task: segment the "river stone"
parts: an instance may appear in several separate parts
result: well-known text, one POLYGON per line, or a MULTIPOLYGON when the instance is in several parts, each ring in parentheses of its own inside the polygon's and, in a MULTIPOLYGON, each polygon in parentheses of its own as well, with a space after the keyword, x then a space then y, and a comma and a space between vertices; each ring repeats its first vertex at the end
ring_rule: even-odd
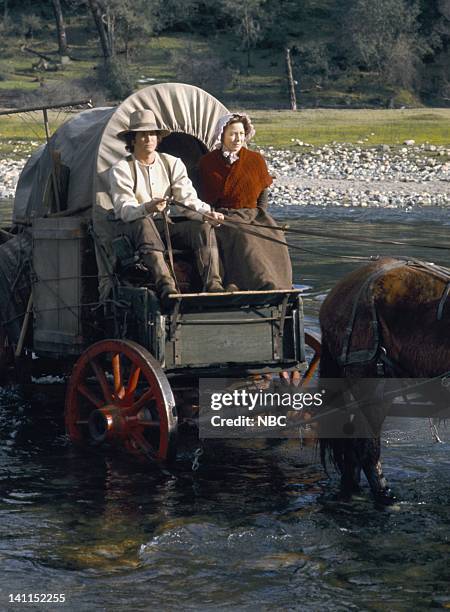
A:
MULTIPOLYGON (((278 177, 270 192, 270 204, 275 209, 282 206, 322 206, 394 207, 403 210, 416 206, 450 206, 450 162, 441 163, 442 157, 450 153, 449 148, 432 145, 410 146, 392 151, 388 144, 369 149, 364 149, 348 144, 335 144, 314 148, 300 140, 305 147, 301 151, 277 150, 272 147, 260 149, 267 161, 271 175, 278 177), (424 151, 439 152, 439 158, 424 156, 424 151), (416 190, 418 185, 422 186, 421 191, 416 190), (426 183, 428 189, 422 189, 426 183)), ((25 163, 25 159, 13 160, 3 158, 0 162, 0 198, 5 199, 13 197, 19 175, 25 163)))

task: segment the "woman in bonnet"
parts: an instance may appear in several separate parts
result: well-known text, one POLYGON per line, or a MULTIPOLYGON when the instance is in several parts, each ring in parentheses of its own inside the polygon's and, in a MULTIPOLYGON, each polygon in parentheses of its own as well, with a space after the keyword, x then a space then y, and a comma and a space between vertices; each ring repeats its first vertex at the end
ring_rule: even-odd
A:
POLYGON ((267 212, 268 200, 268 189, 272 183, 272 178, 269 174, 263 157, 259 153, 249 150, 246 146, 255 133, 249 117, 245 113, 224 115, 217 123, 215 135, 215 149, 200 159, 199 167, 200 191, 203 200, 210 204, 213 209, 224 214, 225 220, 248 223, 253 236, 241 231, 242 225, 221 225, 216 231, 217 238, 224 268, 224 282, 228 290, 253 290, 290 289, 292 285, 292 268, 287 246, 275 243, 261 237, 265 236, 284 241, 283 232, 271 228, 277 224, 267 212), (266 226, 261 229, 253 224, 266 226))

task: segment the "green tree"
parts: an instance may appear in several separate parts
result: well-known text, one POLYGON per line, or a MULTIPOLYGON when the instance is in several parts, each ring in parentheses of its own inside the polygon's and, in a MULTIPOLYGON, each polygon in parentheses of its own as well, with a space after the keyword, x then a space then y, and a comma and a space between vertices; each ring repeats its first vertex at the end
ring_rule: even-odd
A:
POLYGON ((103 56, 105 62, 116 56, 119 51, 123 51, 128 59, 131 47, 139 44, 142 40, 151 36, 155 27, 155 14, 154 9, 160 0, 88 0, 88 4, 97 29, 103 56))
POLYGON ((21 15, 21 28, 23 36, 28 39, 33 40, 35 34, 39 32, 42 28, 42 21, 39 15, 32 13, 27 13, 21 15))
POLYGON ((237 74, 224 62, 223 58, 212 52, 206 53, 195 50, 192 45, 188 44, 180 51, 174 51, 171 55, 171 63, 175 73, 177 81, 194 85, 199 87, 217 96, 222 96, 227 88, 232 87, 237 74))
POLYGON ((60 57, 62 63, 68 61, 68 50, 67 39, 62 9, 60 0, 52 0, 53 9, 55 17, 56 26, 58 42, 58 48, 60 57))
POLYGON ((242 42, 241 47, 245 50, 247 58, 247 72, 248 74, 251 66, 251 50, 262 36, 263 26, 265 17, 264 6, 267 0, 220 0, 222 5, 222 10, 229 16, 232 30, 236 32, 242 42))
POLYGON ((350 61, 364 69, 378 72, 386 83, 409 88, 413 86, 417 76, 421 60, 427 49, 424 39, 420 36, 418 17, 420 10, 418 2, 406 2, 406 0, 352 0, 343 5, 341 15, 341 44, 350 61))
POLYGON ((111 11, 110 5, 102 0, 88 0, 89 7, 91 11, 97 30, 104 60, 106 64, 115 54, 115 22, 114 11, 111 11))
POLYGON ((151 25, 152 29, 156 34, 165 30, 178 31, 185 31, 200 32, 202 29, 202 22, 204 19, 204 13, 217 11, 217 2, 210 3, 210 1, 202 2, 198 0, 152 0, 143 3, 143 16, 151 25))
POLYGON ((423 80, 425 84, 426 92, 433 96, 437 95, 447 101, 450 99, 450 75, 449 71, 450 59, 450 0, 437 0, 433 2, 422 0, 422 11, 420 16, 421 28, 422 33, 426 36, 430 49, 425 59, 425 65, 423 73, 423 80))
POLYGON ((133 48, 137 48, 147 41, 153 35, 155 20, 151 12, 152 2, 148 0, 115 0, 109 3, 114 15, 115 25, 115 46, 124 52, 127 62, 133 48))

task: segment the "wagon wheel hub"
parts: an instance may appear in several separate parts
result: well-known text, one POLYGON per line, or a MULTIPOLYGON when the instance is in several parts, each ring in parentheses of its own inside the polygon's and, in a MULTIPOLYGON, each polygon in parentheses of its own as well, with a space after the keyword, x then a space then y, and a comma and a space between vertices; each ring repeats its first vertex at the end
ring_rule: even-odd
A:
POLYGON ((134 415, 130 415, 130 410, 113 405, 106 405, 105 407, 92 411, 88 420, 88 427, 91 438, 94 442, 99 443, 106 441, 120 440, 124 440, 128 437, 133 435, 133 430, 140 427, 159 427, 159 421, 153 421, 151 413, 149 409, 145 407, 140 410, 134 415))
POLYGON ((106 406, 103 408, 92 411, 88 420, 89 433, 95 442, 102 442, 106 440, 111 440, 127 433, 127 422, 121 410, 115 406, 106 406))

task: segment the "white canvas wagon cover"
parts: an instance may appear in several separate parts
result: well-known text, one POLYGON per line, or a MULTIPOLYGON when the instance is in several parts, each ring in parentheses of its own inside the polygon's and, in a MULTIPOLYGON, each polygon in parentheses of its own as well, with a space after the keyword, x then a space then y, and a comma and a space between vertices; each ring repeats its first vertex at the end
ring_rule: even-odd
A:
POLYGON ((65 173, 66 185, 62 198, 61 209, 85 216, 92 216, 92 205, 99 212, 111 209, 112 205, 108 192, 107 174, 110 167, 126 154, 123 141, 117 138, 117 133, 128 127, 130 114, 135 110, 150 109, 154 112, 158 123, 163 128, 195 137, 208 151, 212 147, 215 124, 228 111, 217 99, 199 88, 185 84, 170 83, 149 86, 134 93, 116 108, 96 108, 82 112, 57 130, 50 140, 50 146, 46 145, 32 155, 20 176, 16 192, 13 216, 13 222, 27 221, 44 216, 50 212, 48 194, 52 184, 52 156, 58 158, 58 163, 65 173))

